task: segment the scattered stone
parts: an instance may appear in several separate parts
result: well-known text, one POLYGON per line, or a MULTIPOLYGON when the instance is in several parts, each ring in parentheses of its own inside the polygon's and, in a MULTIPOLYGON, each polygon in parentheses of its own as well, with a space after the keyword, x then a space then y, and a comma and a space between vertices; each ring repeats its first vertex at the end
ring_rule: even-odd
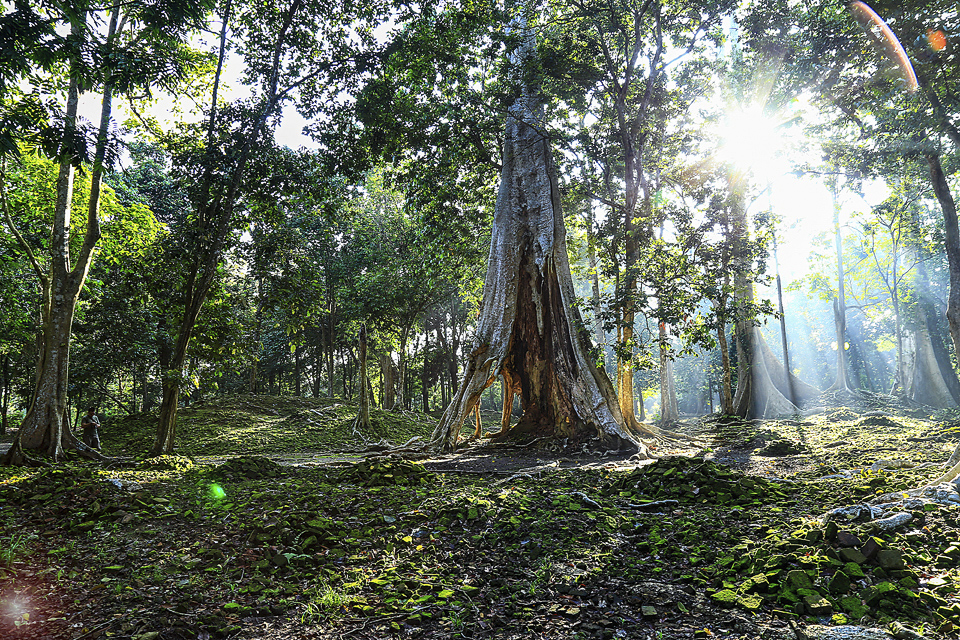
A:
POLYGON ((880 550, 884 548, 884 544, 883 541, 875 537, 869 537, 859 551, 869 560, 874 558, 880 550))
POLYGON ((763 598, 759 595, 754 594, 752 595, 748 595, 740 596, 737 600, 738 605, 749 611, 758 611, 761 607, 763 603, 763 598))
POLYGON ((854 579, 861 579, 865 577, 862 567, 859 565, 862 563, 851 562, 847 562, 843 568, 843 572, 850 577, 854 579))
POLYGON ((843 594, 847 592, 851 585, 850 577, 846 575, 843 571, 837 571, 831 579, 828 587, 831 593, 838 594, 843 594))
POLYGON ((346 475, 362 486, 419 485, 429 481, 434 475, 421 464, 399 458, 386 458, 384 459, 364 460, 354 465, 348 471, 346 475))
POLYGON ((841 608, 853 619, 858 620, 862 618, 868 613, 868 609, 863 604, 860 598, 852 595, 841 597, 840 602, 841 608))
POLYGON ((875 606, 887 595, 893 596, 898 592, 898 587, 894 584, 888 581, 884 581, 867 588, 862 594, 864 600, 868 606, 875 606))
POLYGON ((824 536, 826 540, 831 541, 837 538, 839 532, 839 528, 835 521, 829 521, 824 528, 824 536))
POLYGON ((710 598, 720 606, 727 608, 732 608, 737 604, 738 598, 737 594, 733 591, 729 589, 723 589, 711 595, 710 598))
POLYGON ((885 549, 879 551, 877 554, 877 562, 884 570, 901 570, 905 568, 905 564, 900 550, 894 549, 885 549))
POLYGON ((140 484, 134 481, 117 478, 109 478, 105 481, 118 489, 134 493, 143 490, 143 486, 140 484))
POLYGON ((824 517, 826 521, 850 522, 855 523, 867 522, 873 519, 874 515, 872 509, 867 505, 859 504, 846 507, 837 508, 826 513, 824 517))
POLYGON ((952 545, 946 549, 943 554, 948 557, 955 561, 960 561, 960 546, 952 545))
POLYGON ((867 562, 867 557, 859 550, 852 548, 842 548, 839 552, 841 559, 845 562, 861 565, 867 562))
POLYGON ((746 475, 714 462, 683 457, 664 457, 651 464, 639 467, 615 479, 602 490, 605 495, 612 495, 629 500, 658 501, 675 500, 679 503, 690 503, 707 502, 732 506, 737 505, 755 505, 768 500, 777 500, 784 495, 777 484, 764 478, 746 475))
POLYGON ((819 616, 827 616, 833 614, 833 609, 830 602, 818 594, 806 596, 804 599, 807 609, 812 615, 819 616))
POLYGON ((791 570, 786 577, 786 581, 789 586, 795 590, 800 589, 811 589, 813 586, 809 576, 803 571, 799 570, 791 570))
POLYGON ((771 442, 765 446, 755 451, 756 455, 767 457, 779 457, 804 454, 809 452, 809 448, 804 444, 800 442, 784 439, 771 442))
MULTIPOLYGON (((836 539, 838 544, 843 547, 858 547, 863 543, 857 535, 848 531, 842 530, 837 532, 836 539)), ((829 524, 837 525, 832 520, 829 524)))
POLYGON ((766 593, 769 589, 769 582, 766 574, 761 573, 753 576, 743 583, 742 590, 746 593, 766 593))

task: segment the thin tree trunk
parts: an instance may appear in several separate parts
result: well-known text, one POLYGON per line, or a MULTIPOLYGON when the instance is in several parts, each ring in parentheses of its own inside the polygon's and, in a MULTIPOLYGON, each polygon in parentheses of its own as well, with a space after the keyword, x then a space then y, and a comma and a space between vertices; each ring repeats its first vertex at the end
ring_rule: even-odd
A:
POLYGON ((382 394, 383 410, 393 410, 396 405, 396 384, 395 367, 393 361, 391 352, 388 351, 380 356, 380 365, 383 388, 382 394))
POLYGON ((2 358, 2 368, 0 368, 0 399, 0 435, 6 435, 8 428, 8 417, 10 386, 11 382, 10 378, 9 363, 10 359, 9 354, 5 353, 2 358))
MULTIPOLYGON (((790 370, 786 323, 783 300, 782 285, 777 252, 777 241, 775 233, 773 236, 773 255, 775 264, 779 319, 780 323, 782 347, 783 361, 784 368, 789 372, 790 370)), ((788 387, 786 397, 795 405, 799 404, 795 389, 793 388, 792 379, 788 377, 788 387)))
POLYGON ((732 385, 733 385, 732 372, 732 367, 730 357, 730 351, 726 331, 726 325, 722 320, 717 330, 717 337, 721 355, 722 378, 720 391, 721 409, 721 414, 731 416, 735 414, 732 385))
POLYGON ((845 276, 839 218, 838 184, 835 180, 832 191, 835 238, 835 248, 837 264, 838 286, 838 296, 833 302, 837 348, 836 365, 836 379, 834 385, 827 391, 834 391, 849 393, 852 387, 849 377, 845 345, 847 344, 846 314, 845 283, 845 276))
POLYGON ((297 346, 295 349, 294 356, 295 363, 294 368, 294 395, 301 398, 301 370, 302 366, 301 351, 301 347, 297 346))
POLYGON ((592 290, 592 296, 591 300, 592 304, 594 319, 596 338, 596 344, 600 350, 601 356, 601 362, 605 360, 605 350, 604 346, 605 340, 605 336, 602 318, 602 313, 598 269, 597 265, 594 230, 594 218, 592 205, 589 206, 588 254, 589 268, 592 290))
POLYGON ((425 344, 423 354, 423 366, 421 379, 422 385, 422 410, 425 414, 429 412, 429 397, 428 374, 428 367, 430 351, 429 331, 425 326, 424 331, 425 344))
POLYGON ((367 332, 366 325, 362 324, 360 328, 359 341, 359 408, 357 420, 358 427, 369 431, 371 427, 370 418, 370 399, 369 382, 367 374, 367 332))
MULTIPOLYGON (((334 303, 332 297, 329 305, 330 309, 328 316, 327 336, 328 356, 327 366, 328 386, 328 397, 334 398, 335 377, 334 366, 334 352, 335 348, 334 343, 334 303)), ((332 291, 329 295, 333 296, 332 291)))
MULTIPOLYGON (((75 158, 72 154, 80 93, 77 75, 71 72, 64 118, 65 126, 61 148, 50 248, 50 271, 45 275, 28 247, 27 252, 40 278, 43 291, 43 341, 37 369, 37 383, 32 404, 19 429, 15 444, 4 458, 6 464, 22 464, 21 449, 41 449, 56 463, 65 448, 77 448, 87 457, 103 458, 79 441, 72 433, 68 416, 69 355, 72 325, 78 299, 93 259, 93 251, 101 235, 99 221, 100 194, 112 107, 112 79, 107 78, 103 89, 100 121, 93 163, 87 215, 87 226, 79 252, 71 266, 70 238, 75 158)), ((108 45, 115 37, 119 12, 119 2, 114 2, 107 37, 108 45)), ((3 207, 6 219, 17 239, 23 243, 10 218, 4 193, 3 207)), ((72 28, 74 35, 85 27, 86 17, 84 12, 72 28)), ((76 72, 77 59, 71 59, 71 70, 76 72)))

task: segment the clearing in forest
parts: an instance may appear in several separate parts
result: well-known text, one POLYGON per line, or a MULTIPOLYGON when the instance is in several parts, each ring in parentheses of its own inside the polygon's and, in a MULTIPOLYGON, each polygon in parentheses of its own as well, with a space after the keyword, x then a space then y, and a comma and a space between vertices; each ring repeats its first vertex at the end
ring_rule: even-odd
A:
POLYGON ((778 638, 955 637, 960 627, 960 496, 941 487, 939 502, 902 494, 939 475, 960 431, 958 415, 897 407, 881 396, 818 409, 781 421, 721 422, 709 418, 683 425, 684 432, 709 441, 707 449, 660 449, 652 462, 576 449, 470 444, 448 456, 403 458, 371 451, 371 444, 429 437, 436 419, 426 415, 372 411, 373 433, 355 434, 351 427, 357 408, 339 401, 240 395, 182 411, 179 455, 143 460, 156 420, 148 415, 110 421, 103 430, 104 451, 124 463, 104 466, 74 459, 53 469, 0 468, 0 638, 391 638, 778 638), (885 509, 858 507, 888 493, 901 496, 885 509))

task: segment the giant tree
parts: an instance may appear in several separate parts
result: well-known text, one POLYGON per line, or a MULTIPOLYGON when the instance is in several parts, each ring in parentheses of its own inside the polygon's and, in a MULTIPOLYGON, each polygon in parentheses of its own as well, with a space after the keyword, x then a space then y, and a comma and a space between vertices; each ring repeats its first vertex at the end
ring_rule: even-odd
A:
POLYGON ((537 65, 536 38, 528 15, 521 9, 511 23, 517 42, 509 57, 510 72, 518 92, 509 108, 505 127, 501 177, 479 320, 463 381, 433 434, 433 443, 443 448, 454 448, 464 419, 479 401, 481 392, 499 375, 503 377, 504 417, 500 437, 531 439, 543 437, 569 438, 574 441, 597 437, 606 446, 618 448, 626 445, 645 453, 645 447, 624 422, 611 384, 588 355, 588 339, 581 331, 566 249, 564 221, 559 206, 559 192, 551 146, 543 128, 544 116, 537 65), (512 407, 514 395, 519 395, 523 413, 517 425, 510 425, 508 407, 512 407))

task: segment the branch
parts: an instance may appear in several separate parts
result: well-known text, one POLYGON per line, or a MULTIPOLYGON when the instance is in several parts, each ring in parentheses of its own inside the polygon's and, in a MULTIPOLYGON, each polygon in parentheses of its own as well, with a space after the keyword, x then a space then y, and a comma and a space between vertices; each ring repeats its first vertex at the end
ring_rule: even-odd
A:
POLYGON ((31 248, 19 232, 14 222, 10 213, 7 197, 6 164, 6 159, 4 156, 0 161, 0 208, 2 208, 4 217, 8 226, 18 242, 27 255, 36 274, 41 283, 42 287, 46 289, 48 282, 48 278, 39 262, 35 256, 31 248))

